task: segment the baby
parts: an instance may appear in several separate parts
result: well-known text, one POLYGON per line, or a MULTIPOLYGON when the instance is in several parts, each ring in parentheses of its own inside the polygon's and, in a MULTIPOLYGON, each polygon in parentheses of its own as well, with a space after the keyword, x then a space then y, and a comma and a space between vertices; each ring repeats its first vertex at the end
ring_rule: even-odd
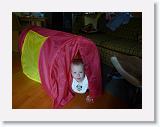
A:
MULTIPOLYGON (((77 93, 81 94, 86 93, 86 92, 88 88, 88 80, 86 75, 85 74, 84 70, 84 66, 82 62, 82 60, 78 59, 76 59, 72 61, 71 66, 71 73, 73 78, 72 85, 72 90, 77 93)), ((93 98, 88 95, 86 98, 86 101, 89 103, 93 103, 93 98)))

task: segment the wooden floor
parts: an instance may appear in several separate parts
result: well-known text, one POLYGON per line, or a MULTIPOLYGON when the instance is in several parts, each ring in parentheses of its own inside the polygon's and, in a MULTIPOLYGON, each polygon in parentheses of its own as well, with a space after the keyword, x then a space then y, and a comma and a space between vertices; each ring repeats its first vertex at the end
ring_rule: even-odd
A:
MULTIPOLYGON (((25 75, 24 75, 22 71, 20 59, 20 55, 16 53, 13 53, 12 58, 12 108, 15 109, 49 109, 53 108, 51 99, 46 93, 39 83, 35 82, 30 79, 25 75)), ((118 98, 117 97, 113 97, 110 93, 104 93, 102 96, 97 99, 95 103, 91 104, 86 103, 85 100, 86 95, 75 95, 71 102, 70 102, 63 108, 72 109, 90 108, 95 109, 99 108, 108 109, 116 108, 121 109, 128 108, 127 104, 118 98)))

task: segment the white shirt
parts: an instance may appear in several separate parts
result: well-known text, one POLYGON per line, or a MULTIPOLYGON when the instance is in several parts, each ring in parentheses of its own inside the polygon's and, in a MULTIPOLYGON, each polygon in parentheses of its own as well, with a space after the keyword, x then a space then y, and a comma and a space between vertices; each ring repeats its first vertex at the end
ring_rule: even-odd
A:
POLYGON ((86 92, 88 88, 88 80, 86 74, 84 79, 81 83, 77 82, 73 77, 72 86, 72 90, 77 93, 81 93, 81 94, 86 92))

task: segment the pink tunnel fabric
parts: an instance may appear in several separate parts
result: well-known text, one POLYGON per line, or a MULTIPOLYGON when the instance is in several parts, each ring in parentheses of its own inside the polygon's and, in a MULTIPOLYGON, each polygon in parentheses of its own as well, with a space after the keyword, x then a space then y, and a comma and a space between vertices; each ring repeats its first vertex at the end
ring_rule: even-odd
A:
POLYGON ((19 46, 19 48, 21 51, 26 33, 30 30, 34 31, 44 36, 49 38, 45 41, 40 50, 38 65, 39 65, 39 72, 42 85, 51 97, 53 101, 53 107, 56 108, 61 108, 67 103, 74 97, 74 93, 71 88, 72 80, 72 78, 70 68, 71 63, 72 59, 76 56, 77 52, 79 52, 83 61, 85 68, 85 72, 88 78, 89 88, 89 95, 95 98, 101 95, 102 94, 101 75, 101 70, 99 53, 96 46, 95 45, 92 41, 84 37, 64 32, 61 31, 51 30, 39 27, 29 27, 23 31, 20 37, 19 46))

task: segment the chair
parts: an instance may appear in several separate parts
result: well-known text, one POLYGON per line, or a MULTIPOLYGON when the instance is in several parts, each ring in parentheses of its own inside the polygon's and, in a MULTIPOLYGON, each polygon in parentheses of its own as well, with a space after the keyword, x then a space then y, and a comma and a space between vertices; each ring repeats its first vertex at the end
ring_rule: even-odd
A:
MULTIPOLYGON (((137 75, 133 76, 131 73, 131 72, 136 71, 137 71, 136 74, 141 73, 138 75, 142 75, 142 70, 141 66, 142 64, 140 59, 134 59, 134 56, 129 56, 122 61, 117 59, 116 55, 115 57, 114 55, 112 58, 111 56, 111 61, 113 65, 123 78, 128 81, 131 85, 135 86, 136 89, 134 95, 133 94, 131 105, 136 105, 137 97, 138 97, 138 93, 142 91, 142 81, 135 76, 137 75), (124 69, 125 66, 127 66, 129 67, 124 69), (134 69, 137 68, 139 69, 134 69)), ((141 107, 141 103, 140 105, 138 104, 139 105, 135 107, 141 107)))
MULTIPOLYGON (((111 57, 111 61, 113 65, 116 69, 128 82, 137 87, 141 87, 141 81, 131 74, 130 73, 130 72, 123 68, 125 67, 122 67, 123 65, 123 63, 120 63, 116 56, 112 56, 114 57, 111 57)), ((128 62, 127 58, 125 62, 127 62, 127 64, 131 64, 131 66, 135 66, 135 63, 133 64, 134 63, 128 63, 129 61, 128 62)), ((136 63, 137 64, 142 64, 140 63, 136 63)))

